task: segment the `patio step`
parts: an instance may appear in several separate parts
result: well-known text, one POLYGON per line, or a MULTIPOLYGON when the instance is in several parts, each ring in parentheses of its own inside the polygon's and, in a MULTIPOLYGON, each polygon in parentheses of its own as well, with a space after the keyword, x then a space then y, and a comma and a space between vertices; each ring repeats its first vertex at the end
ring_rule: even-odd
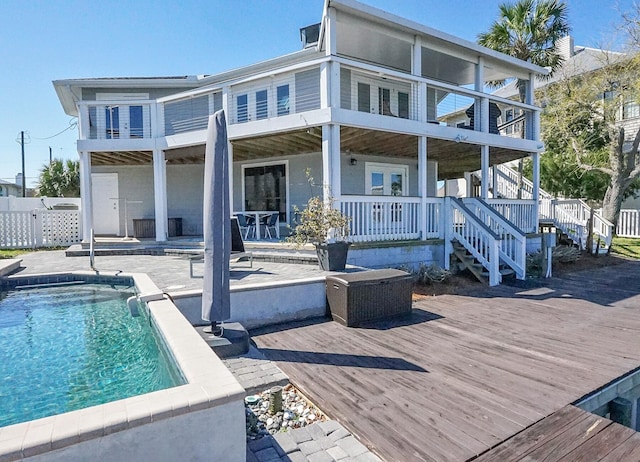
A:
MULTIPOLYGON (((117 246, 111 243, 105 245, 98 243, 95 245, 94 254, 96 256, 139 255, 165 255, 188 256, 193 254, 197 251, 201 251, 202 247, 198 245, 184 246, 174 247, 172 242, 169 242, 165 245, 157 245, 133 244, 117 246)), ((258 246, 246 246, 247 250, 253 252, 253 261, 262 261, 276 263, 303 264, 317 265, 318 261, 315 252, 304 250, 295 251, 288 249, 279 250, 276 248, 262 248, 258 246)), ((67 257, 88 257, 90 252, 89 248, 82 245, 78 244, 70 247, 64 252, 67 257)))

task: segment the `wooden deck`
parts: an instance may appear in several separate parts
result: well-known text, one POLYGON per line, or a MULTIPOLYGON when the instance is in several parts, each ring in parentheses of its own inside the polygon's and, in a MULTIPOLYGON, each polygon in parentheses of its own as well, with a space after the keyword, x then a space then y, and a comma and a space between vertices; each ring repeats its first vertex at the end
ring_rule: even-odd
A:
POLYGON ((519 460, 536 461, 561 461, 565 462, 586 461, 615 462, 624 460, 635 461, 640 460, 640 433, 601 417, 586 412, 573 406, 566 406, 494 449, 476 459, 475 462, 498 462, 519 460))
POLYGON ((459 461, 469 460, 492 449, 541 420, 640 365, 640 261, 585 273, 575 273, 562 279, 550 279, 542 287, 520 288, 503 285, 495 288, 480 287, 473 295, 429 297, 414 303, 413 314, 408 318, 377 323, 357 328, 348 328, 327 320, 278 326, 269 330, 252 332, 253 339, 264 353, 278 364, 302 390, 330 416, 340 421, 375 452, 388 461, 438 460, 459 461))

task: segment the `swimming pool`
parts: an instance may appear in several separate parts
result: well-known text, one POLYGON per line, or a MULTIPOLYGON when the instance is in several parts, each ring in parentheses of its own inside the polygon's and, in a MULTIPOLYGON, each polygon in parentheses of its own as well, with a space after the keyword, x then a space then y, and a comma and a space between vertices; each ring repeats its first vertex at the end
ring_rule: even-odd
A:
POLYGON ((53 285, 33 286, 6 291, 0 290, 0 427, 84 408, 172 387, 186 383, 153 327, 147 310, 139 309, 132 314, 127 306, 127 299, 135 294, 132 281, 122 284, 92 284, 81 281, 53 285))
MULTIPOLYGON (((150 324, 180 371, 184 384, 83 408, 0 427, 0 460, 10 462, 36 457, 39 462, 58 462, 70 460, 99 460, 105 462, 121 462, 125 460, 207 460, 215 453, 217 459, 232 462, 245 461, 245 441, 244 390, 226 367, 171 301, 160 291, 146 274, 114 272, 77 271, 70 273, 15 275, 0 279, 0 290, 12 291, 21 286, 67 284, 65 291, 71 289, 67 283, 104 284, 113 285, 129 294, 129 287, 134 287, 150 324)), ((37 388, 38 377, 32 382, 31 403, 39 401, 49 390, 37 388)), ((69 322, 66 330, 79 333, 95 323, 88 322, 79 327, 69 322)), ((71 343, 86 341, 74 339, 71 343)))

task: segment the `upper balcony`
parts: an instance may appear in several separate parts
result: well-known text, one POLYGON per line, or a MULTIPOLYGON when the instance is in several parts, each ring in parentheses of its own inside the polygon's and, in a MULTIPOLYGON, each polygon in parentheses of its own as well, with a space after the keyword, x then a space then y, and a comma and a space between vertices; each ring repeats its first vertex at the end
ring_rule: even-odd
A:
POLYGON ((494 96, 467 88, 343 58, 331 58, 248 78, 225 86, 194 90, 154 101, 83 101, 79 103, 82 140, 104 140, 115 149, 125 145, 120 140, 140 140, 167 137, 183 139, 203 138, 209 115, 226 106, 231 137, 259 136, 332 122, 364 128, 480 143, 487 142, 487 135, 493 135, 489 144, 513 146, 519 140, 536 140, 535 126, 539 110, 532 106, 494 96), (329 85, 323 85, 323 72, 327 66, 334 71, 329 85), (501 141, 498 136, 509 137, 512 142, 501 141), (322 117, 313 116, 323 109, 322 117), (471 132, 479 133, 475 139, 471 132))

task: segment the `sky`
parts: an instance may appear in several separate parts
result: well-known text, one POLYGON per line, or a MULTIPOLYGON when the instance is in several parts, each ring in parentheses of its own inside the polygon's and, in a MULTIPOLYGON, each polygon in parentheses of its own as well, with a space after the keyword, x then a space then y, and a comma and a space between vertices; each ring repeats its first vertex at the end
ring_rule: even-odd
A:
MULTIPOLYGON (((112 0, 99 2, 95 0, 1 0, 0 5, 0 159, 0 179, 13 182, 22 168, 21 157, 20 132, 25 131, 25 169, 28 186, 33 186, 43 165, 48 164, 50 148, 54 158, 77 160, 75 119, 65 114, 52 85, 53 80, 75 78, 167 76, 213 74, 300 50, 299 28, 321 21, 324 0, 112 0)), ((367 4, 474 42, 479 33, 486 31, 497 17, 500 0, 362 0, 367 4)), ((567 0, 570 22, 576 45, 597 46, 608 42, 615 25, 620 22, 620 11, 629 11, 634 0, 567 0)))

